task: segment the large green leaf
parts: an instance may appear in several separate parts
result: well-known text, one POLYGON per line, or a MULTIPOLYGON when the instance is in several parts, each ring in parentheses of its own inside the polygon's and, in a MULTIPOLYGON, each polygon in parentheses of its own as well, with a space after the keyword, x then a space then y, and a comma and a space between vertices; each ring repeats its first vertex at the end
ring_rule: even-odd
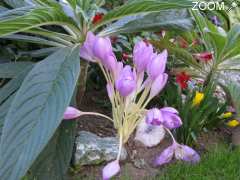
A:
POLYGON ((16 76, 26 68, 29 66, 31 66, 34 64, 31 62, 13 62, 9 63, 5 63, 1 64, 0 69, 0 78, 12 78, 16 76))
POLYGON ((61 46, 59 47, 63 46, 63 45, 57 42, 49 40, 39 37, 26 35, 15 34, 11 35, 2 37, 5 39, 17 41, 26 42, 31 43, 44 45, 51 46, 58 46, 56 47, 61 46))
POLYGON ((28 66, 23 69, 12 79, 5 85, 0 89, 0 104, 4 101, 12 94, 18 90, 18 89, 21 85, 24 79, 30 70, 32 69, 33 65, 34 64, 30 65, 30 63, 28 66))
POLYGON ((0 107, 0 136, 1 138, 2 130, 4 123, 5 116, 6 116, 9 109, 11 105, 12 101, 14 97, 14 94, 6 100, 0 107))
POLYGON ((0 179, 5 180, 14 180, 19 179, 24 176, 27 171, 47 144, 55 132, 61 122, 65 108, 69 105, 80 71, 79 46, 72 48, 67 47, 61 49, 37 64, 34 67, 24 80, 13 101, 6 117, 2 133, 0 151, 0 179))
POLYGON ((32 0, 4 0, 4 2, 8 4, 10 6, 14 8, 23 7, 24 6, 33 5, 34 4, 32 0))
POLYGON ((76 131, 76 127, 77 123, 74 119, 74 121, 63 121, 58 129, 44 150, 39 156, 33 165, 29 172, 29 175, 30 179, 45 180, 49 179, 54 180, 62 180, 66 179, 66 172, 69 166, 72 155, 73 150, 76 131))
POLYGON ((41 26, 46 25, 59 25, 63 26, 65 25, 72 29, 73 32, 79 33, 79 31, 74 21, 67 17, 60 7, 45 7, 39 6, 41 7, 37 7, 29 12, 27 12, 23 15, 21 16, 17 16, 13 18, 11 17, 0 20, 0 36, 4 36, 28 30, 32 28, 41 26))
POLYGON ((104 36, 120 33, 127 33, 145 31, 159 31, 159 29, 173 30, 177 30, 184 31, 191 29, 193 24, 192 19, 186 10, 167 10, 169 11, 165 11, 150 13, 142 15, 129 16, 121 19, 115 23, 109 26, 101 32, 98 34, 104 36))
POLYGON ((106 14, 101 22, 97 24, 93 27, 93 30, 99 27, 108 23, 127 16, 135 15, 144 13, 157 12, 161 11, 161 10, 189 8, 192 7, 192 1, 190 0, 139 0, 135 1, 132 1, 111 11, 106 14))

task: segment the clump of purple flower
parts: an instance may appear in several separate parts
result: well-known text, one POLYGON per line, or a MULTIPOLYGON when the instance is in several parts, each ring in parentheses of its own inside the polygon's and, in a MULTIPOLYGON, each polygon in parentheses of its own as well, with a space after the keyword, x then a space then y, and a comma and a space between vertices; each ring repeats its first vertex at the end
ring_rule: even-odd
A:
MULTIPOLYGON (((183 124, 177 110, 171 107, 165 107, 160 109, 156 108, 148 110, 146 108, 147 104, 157 95, 159 94, 166 84, 168 79, 168 75, 165 71, 166 67, 168 54, 166 49, 160 53, 155 52, 151 44, 146 44, 143 40, 135 44, 133 52, 133 68, 129 65, 124 65, 122 62, 118 61, 113 51, 110 39, 107 37, 99 37, 88 31, 86 39, 80 50, 80 56, 84 59, 93 62, 98 63, 107 81, 107 92, 112 105, 112 114, 113 118, 105 117, 113 121, 114 125, 118 132, 119 142, 119 152, 116 160, 109 163, 103 168, 103 179, 105 180, 109 179, 115 175, 120 171, 119 161, 122 147, 128 140, 130 136, 134 131, 142 119, 145 119, 145 123, 146 123, 152 126, 163 126, 166 131, 169 132, 173 139, 173 144, 162 152, 155 160, 155 165, 161 165, 170 162, 174 158, 194 163, 199 161, 199 155, 194 150, 187 146, 178 144, 175 140, 170 130, 180 127, 183 124)), ((71 119, 70 116, 74 118, 79 115, 90 114, 77 111, 70 108, 71 112, 66 111, 66 119, 71 119), (75 111, 78 115, 74 115, 75 111)), ((91 113, 94 115, 100 115, 97 113, 91 113)))

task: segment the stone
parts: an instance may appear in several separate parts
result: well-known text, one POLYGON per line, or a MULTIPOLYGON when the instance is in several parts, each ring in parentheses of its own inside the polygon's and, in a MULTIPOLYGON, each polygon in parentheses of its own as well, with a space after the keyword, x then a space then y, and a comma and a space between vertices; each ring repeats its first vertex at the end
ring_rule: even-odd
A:
MULTIPOLYGON (((75 166, 84 165, 96 165, 106 161, 111 161, 116 159, 118 153, 119 143, 118 139, 115 137, 105 137, 103 138, 96 135, 90 132, 84 131, 80 131, 76 139, 76 151, 74 154, 74 164, 75 166)), ((121 160, 125 160, 127 157, 127 152, 125 148, 123 146, 121 156, 121 160)))

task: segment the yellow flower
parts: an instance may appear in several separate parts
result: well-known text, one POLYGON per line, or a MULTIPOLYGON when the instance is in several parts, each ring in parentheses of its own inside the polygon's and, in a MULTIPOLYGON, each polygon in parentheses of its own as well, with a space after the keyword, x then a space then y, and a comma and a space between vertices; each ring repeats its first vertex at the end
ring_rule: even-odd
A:
POLYGON ((226 118, 224 119, 232 117, 232 112, 227 112, 223 114, 222 113, 221 118, 226 118))
POLYGON ((195 106, 199 105, 202 101, 204 98, 204 93, 203 93, 197 91, 195 96, 193 100, 193 104, 191 105, 195 106))
POLYGON ((239 125, 240 124, 238 120, 232 120, 230 121, 226 124, 230 127, 235 127, 239 125))

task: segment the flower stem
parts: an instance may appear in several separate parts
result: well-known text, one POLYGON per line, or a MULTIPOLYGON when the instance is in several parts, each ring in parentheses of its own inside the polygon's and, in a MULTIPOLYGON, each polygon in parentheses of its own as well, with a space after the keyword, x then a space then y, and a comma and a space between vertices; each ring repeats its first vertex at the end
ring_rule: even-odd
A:
POLYGON ((107 116, 100 113, 90 112, 83 112, 82 115, 93 115, 103 117, 113 122, 113 119, 107 116))
POLYGON ((123 137, 121 131, 120 133, 120 138, 119 145, 119 149, 117 157, 118 162, 120 159, 122 150, 123 142, 123 137))
POLYGON ((170 135, 173 141, 173 143, 176 143, 176 141, 173 135, 169 129, 164 127, 164 128, 170 135))

